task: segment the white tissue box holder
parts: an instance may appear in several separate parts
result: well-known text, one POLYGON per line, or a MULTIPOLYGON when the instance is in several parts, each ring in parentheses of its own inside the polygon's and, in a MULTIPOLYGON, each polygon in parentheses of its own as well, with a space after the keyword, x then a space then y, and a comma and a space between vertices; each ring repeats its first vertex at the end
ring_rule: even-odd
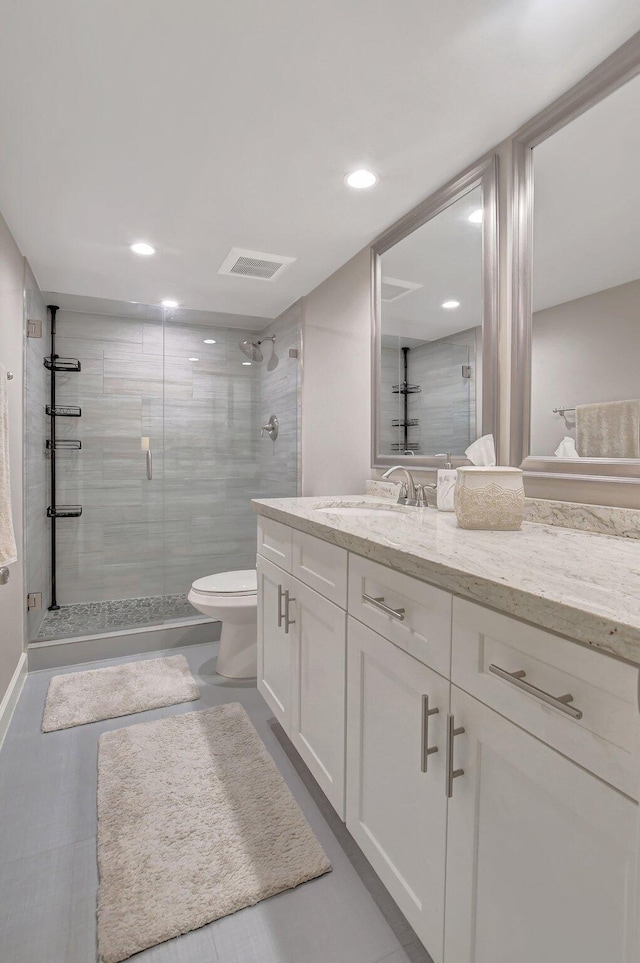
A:
POLYGON ((522 469, 510 467, 474 467, 459 468, 454 497, 455 511, 459 526, 465 529, 507 531, 515 531, 521 528, 525 510, 525 498, 522 469))

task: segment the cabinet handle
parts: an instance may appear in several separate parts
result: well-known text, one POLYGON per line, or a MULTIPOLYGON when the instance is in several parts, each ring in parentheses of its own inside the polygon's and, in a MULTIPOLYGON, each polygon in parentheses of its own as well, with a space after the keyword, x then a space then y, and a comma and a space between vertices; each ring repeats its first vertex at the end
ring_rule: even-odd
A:
POLYGON ((282 611, 282 602, 284 595, 281 585, 279 583, 278 588, 278 618, 277 623, 279 628, 282 627, 283 620, 285 617, 282 611))
POLYGON ((455 728, 454 716, 451 714, 447 714, 447 734, 446 757, 446 770, 447 774, 446 791, 447 798, 452 798, 453 794, 453 780, 465 774, 463 769, 454 769, 454 737, 462 734, 466 731, 464 727, 455 728))
POLYGON ((437 746, 429 747, 429 741, 428 729, 429 723, 429 717, 439 713, 439 708, 429 709, 429 696, 425 694, 422 697, 422 718, 421 741, 421 771, 425 774, 428 770, 428 756, 439 751, 437 746))
POLYGON ((372 597, 364 593, 362 595, 362 601, 370 604, 397 621, 404 621, 405 615, 405 608, 394 609, 384 603, 384 597, 372 597))
POLYGON ((582 711, 567 704, 573 701, 573 696, 569 694, 558 697, 552 695, 525 681, 525 674, 523 670, 511 673, 491 663, 489 667, 490 672, 543 702, 576 719, 582 719, 583 715, 582 711))
POLYGON ((290 598, 289 590, 285 590, 284 594, 285 610, 284 616, 285 626, 285 634, 289 634, 289 629, 291 625, 296 625, 295 620, 290 619, 289 614, 289 608, 291 603, 296 601, 295 598, 290 598))

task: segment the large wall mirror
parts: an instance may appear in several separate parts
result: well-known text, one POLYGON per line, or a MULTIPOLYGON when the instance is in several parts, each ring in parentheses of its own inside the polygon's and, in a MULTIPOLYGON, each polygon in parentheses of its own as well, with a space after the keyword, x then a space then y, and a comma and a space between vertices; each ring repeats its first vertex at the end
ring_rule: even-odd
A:
POLYGON ((522 298, 520 330, 515 352, 514 404, 520 403, 521 421, 514 419, 514 455, 531 474, 529 493, 553 495, 561 474, 566 488, 572 475, 582 490, 596 484, 602 494, 610 478, 607 502, 616 503, 611 487, 615 478, 627 488, 619 504, 633 504, 640 496, 640 122, 640 62, 624 49, 526 127, 516 142, 516 183, 520 188, 520 226, 516 262, 516 297, 522 298))
POLYGON ((374 397, 373 466, 382 467, 403 462, 418 467, 442 466, 445 455, 455 464, 465 463, 465 449, 482 434, 495 432, 497 257, 496 168, 493 156, 467 172, 401 221, 374 245, 374 397))

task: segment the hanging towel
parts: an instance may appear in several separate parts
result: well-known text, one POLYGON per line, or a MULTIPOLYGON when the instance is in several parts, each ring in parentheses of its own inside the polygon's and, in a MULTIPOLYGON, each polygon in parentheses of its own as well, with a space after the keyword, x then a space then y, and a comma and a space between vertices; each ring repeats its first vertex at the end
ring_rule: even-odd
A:
POLYGON ((581 457, 621 458, 640 458, 640 400, 628 400, 576 406, 577 451, 581 457))
POLYGON ((0 565, 7 565, 13 563, 17 560, 17 552, 12 519, 9 462, 8 406, 7 387, 7 372, 0 364, 0 565))

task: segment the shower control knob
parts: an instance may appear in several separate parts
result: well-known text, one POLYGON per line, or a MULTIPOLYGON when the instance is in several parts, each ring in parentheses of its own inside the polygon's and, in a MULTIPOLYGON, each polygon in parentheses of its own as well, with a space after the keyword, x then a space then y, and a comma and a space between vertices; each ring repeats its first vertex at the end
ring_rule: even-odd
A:
POLYGON ((265 437, 265 432, 274 443, 278 436, 279 426, 277 417, 273 413, 270 417, 269 422, 261 427, 261 437, 265 437))

